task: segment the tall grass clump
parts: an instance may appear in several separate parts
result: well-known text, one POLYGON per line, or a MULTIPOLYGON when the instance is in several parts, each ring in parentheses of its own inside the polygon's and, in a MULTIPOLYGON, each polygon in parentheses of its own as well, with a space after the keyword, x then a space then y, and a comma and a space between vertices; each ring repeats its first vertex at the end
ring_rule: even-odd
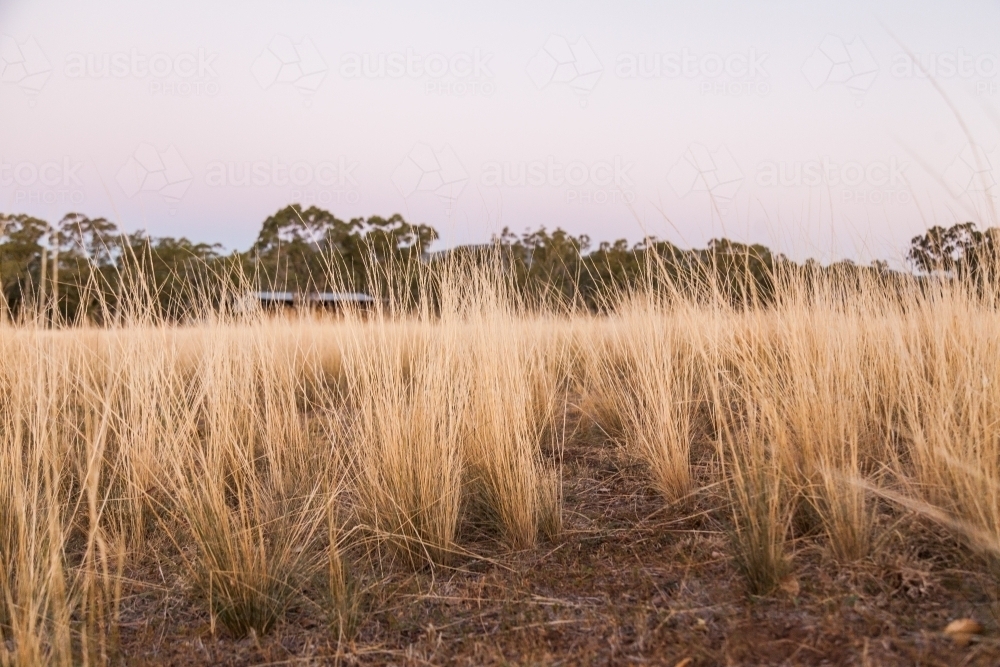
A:
POLYGON ((176 519, 195 548, 196 556, 187 561, 196 588, 213 616, 235 636, 267 633, 322 563, 321 543, 330 501, 329 491, 334 459, 313 443, 299 403, 310 371, 308 365, 298 363, 297 339, 261 325, 242 331, 217 332, 200 350, 196 400, 177 407, 172 417, 178 437, 171 448, 172 475, 167 490, 174 503, 176 519))
POLYGON ((89 387, 82 372, 92 360, 91 351, 75 339, 65 340, 49 332, 0 326, 0 387, 0 591, 0 663, 14 665, 107 664, 117 657, 118 606, 121 596, 121 569, 124 549, 121 526, 107 509, 115 471, 106 466, 111 404, 108 386, 89 387))
POLYGON ((552 538, 561 530, 561 487, 556 461, 543 452, 544 440, 554 438, 555 399, 558 393, 559 360, 564 357, 558 323, 536 322, 506 290, 500 279, 485 280, 483 275, 466 278, 469 287, 465 294, 463 326, 466 338, 464 363, 468 366, 470 393, 466 416, 465 459, 469 503, 475 515, 497 530, 507 544, 516 549, 532 548, 540 532, 552 538))
POLYGON ((934 515, 969 539, 973 547, 995 554, 1000 543, 1000 420, 1000 342, 995 334, 1000 323, 996 289, 962 285, 942 285, 929 289, 913 300, 904 317, 895 323, 896 344, 892 347, 893 363, 899 374, 896 408, 899 441, 893 467, 901 484, 896 490, 925 507, 933 508, 934 515))
POLYGON ((359 518, 389 550, 412 566, 448 563, 455 554, 463 481, 462 426, 469 387, 459 360, 461 342, 453 325, 430 326, 420 323, 395 323, 379 319, 354 330, 343 351, 344 372, 347 378, 352 465, 351 473, 359 518))
POLYGON ((719 310, 701 352, 712 371, 707 379, 709 407, 712 415, 719 466, 731 516, 731 536, 735 552, 735 560, 752 595, 767 595, 787 576, 790 566, 786 547, 791 511, 788 482, 781 465, 781 441, 775 437, 779 417, 770 404, 761 404, 762 368, 766 362, 755 342, 755 329, 737 329, 732 313, 719 310))
MULTIPOLYGON (((837 302, 835 295, 820 292, 809 305, 793 301, 781 306, 784 316, 777 323, 761 322, 766 331, 762 346, 773 351, 761 379, 770 386, 759 387, 759 394, 777 414, 779 450, 786 479, 795 489, 800 503, 799 516, 814 517, 826 535, 832 553, 839 561, 854 561, 869 554, 875 517, 866 492, 856 481, 865 477, 872 468, 878 438, 874 401, 877 388, 871 382, 885 372, 871 337, 877 325, 876 305, 860 294, 853 295, 850 303, 837 302)), ((878 378, 883 387, 890 379, 878 378)))
POLYGON ((699 362, 691 336, 696 334, 698 328, 687 321, 686 303, 673 308, 656 298, 632 298, 608 327, 607 338, 596 338, 593 343, 600 346, 589 354, 594 360, 597 389, 604 411, 613 414, 612 432, 618 432, 627 452, 646 466, 655 486, 667 501, 672 503, 687 497, 693 489, 692 456, 693 429, 701 401, 698 384, 699 362))

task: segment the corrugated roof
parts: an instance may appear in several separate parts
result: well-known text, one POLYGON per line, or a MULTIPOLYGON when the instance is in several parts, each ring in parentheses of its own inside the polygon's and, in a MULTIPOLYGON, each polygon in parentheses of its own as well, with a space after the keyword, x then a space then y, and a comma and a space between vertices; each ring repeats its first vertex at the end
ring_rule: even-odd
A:
POLYGON ((290 292, 258 292, 253 294, 258 300, 267 301, 294 301, 294 293, 290 292))
POLYGON ((329 293, 325 292, 308 295, 307 299, 313 301, 331 302, 338 301, 360 301, 367 302, 374 301, 373 297, 363 293, 350 292, 344 293, 329 293))
POLYGON ((293 292, 278 292, 264 291, 253 293, 254 297, 261 301, 271 301, 292 302, 297 301, 330 303, 339 302, 370 302, 374 301, 373 297, 363 293, 351 292, 326 292, 301 295, 293 292))

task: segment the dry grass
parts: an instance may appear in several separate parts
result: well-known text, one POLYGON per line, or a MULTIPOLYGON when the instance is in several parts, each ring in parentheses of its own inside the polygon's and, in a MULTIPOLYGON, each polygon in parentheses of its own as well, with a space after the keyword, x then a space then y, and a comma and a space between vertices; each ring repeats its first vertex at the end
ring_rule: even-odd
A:
POLYGON ((599 445, 639 463, 668 520, 712 514, 730 539, 731 554, 750 594, 768 595, 795 573, 800 552, 818 549, 845 571, 871 561, 876 545, 909 527, 903 512, 915 509, 950 530, 967 551, 1000 554, 1000 317, 992 299, 960 286, 910 287, 892 297, 877 283, 849 287, 832 278, 784 286, 777 304, 742 310, 714 298, 644 293, 609 315, 530 313, 489 273, 447 285, 439 314, 328 318, 252 318, 178 326, 139 321, 111 329, 45 329, 31 323, 0 328, 0 661, 4 664, 103 664, 122 659, 120 610, 125 572, 163 556, 185 566, 173 585, 160 572, 159 595, 182 597, 208 614, 213 632, 263 637, 295 609, 322 608, 338 652, 356 639, 388 582, 401 575, 440 577, 471 562, 514 562, 546 536, 559 550, 564 521, 564 447, 581 412, 594 418, 608 437, 599 445))
POLYGON ((698 331, 687 320, 697 314, 686 308, 671 308, 647 295, 646 299, 631 301, 608 326, 605 335, 593 335, 601 330, 583 332, 583 339, 589 345, 587 365, 594 373, 591 390, 602 406, 603 420, 611 432, 616 433, 627 451, 648 467, 654 483, 669 503, 686 499, 693 489, 691 446, 704 383, 697 345, 699 341, 690 334, 698 331))

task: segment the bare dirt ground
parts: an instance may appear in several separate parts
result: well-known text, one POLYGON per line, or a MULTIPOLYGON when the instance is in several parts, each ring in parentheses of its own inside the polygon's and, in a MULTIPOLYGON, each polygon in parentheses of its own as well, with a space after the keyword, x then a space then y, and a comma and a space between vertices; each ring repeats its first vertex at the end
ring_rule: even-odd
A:
POLYGON ((458 559, 453 568, 415 573, 390 566, 365 598, 365 611, 354 641, 338 643, 320 606, 301 602, 265 637, 234 640, 220 627, 213 628, 204 604, 182 592, 190 590, 168 539, 156 556, 130 573, 122 611, 121 657, 127 665, 372 664, 417 665, 551 664, 568 665, 999 665, 1000 643, 996 620, 998 576, 945 532, 886 507, 880 541, 872 556, 857 564, 839 565, 825 552, 821 535, 798 535, 791 544, 793 576, 770 597, 750 598, 735 566, 722 502, 709 487, 682 509, 665 507, 637 466, 630 464, 592 428, 580 427, 564 453, 565 532, 529 552, 508 553, 491 537, 468 527, 460 542, 474 555, 458 559), (962 647, 941 632, 950 619, 973 617, 985 626, 985 633, 962 647))

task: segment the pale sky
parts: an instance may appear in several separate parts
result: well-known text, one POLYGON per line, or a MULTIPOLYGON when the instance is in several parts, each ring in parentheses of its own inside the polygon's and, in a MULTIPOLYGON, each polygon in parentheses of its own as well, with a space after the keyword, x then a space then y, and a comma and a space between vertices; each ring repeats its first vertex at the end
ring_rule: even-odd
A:
POLYGON ((654 235, 690 248, 717 236, 762 243, 797 258, 900 258, 910 238, 930 225, 972 220, 990 226, 1000 177, 1000 1, 978 2, 433 2, 331 2, 0 0, 0 212, 29 213, 56 222, 70 210, 114 220, 123 228, 247 248, 266 217, 291 202, 320 205, 342 218, 402 213, 407 220, 432 224, 443 235, 437 247, 486 241, 497 230, 560 226, 598 241, 654 235))

